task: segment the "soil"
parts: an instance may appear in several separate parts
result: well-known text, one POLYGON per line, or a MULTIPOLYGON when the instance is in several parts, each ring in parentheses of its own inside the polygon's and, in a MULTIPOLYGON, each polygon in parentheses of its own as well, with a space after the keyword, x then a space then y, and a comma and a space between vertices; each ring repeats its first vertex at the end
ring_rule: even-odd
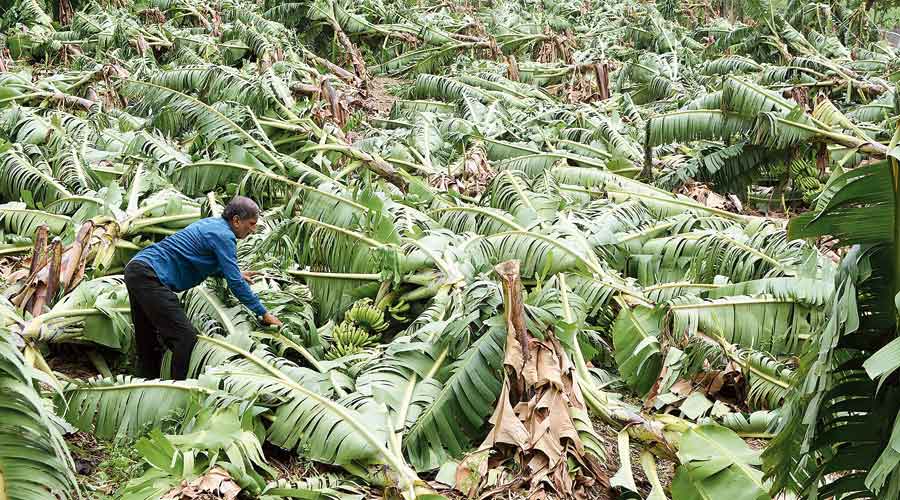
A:
POLYGON ((86 379, 96 377, 99 373, 83 352, 81 346, 73 345, 54 346, 52 355, 47 360, 48 365, 55 371, 69 378, 76 379, 86 379))
POLYGON ((370 117, 385 118, 389 115, 394 103, 398 98, 390 93, 391 87, 395 87, 411 83, 410 81, 386 77, 375 77, 368 81, 364 99, 360 102, 360 107, 365 110, 370 117))
MULTIPOLYGON (((595 431, 604 443, 607 459, 603 464, 607 475, 611 478, 617 473, 620 467, 620 461, 617 440, 618 432, 610 426, 598 419, 592 419, 595 431)), ((631 439, 630 444, 630 457, 635 483, 642 497, 646 497, 651 490, 651 486, 641 465, 640 458, 643 446, 631 439)), ((676 465, 673 461, 657 457, 657 470, 660 481, 664 488, 668 489, 674 477, 676 465)))

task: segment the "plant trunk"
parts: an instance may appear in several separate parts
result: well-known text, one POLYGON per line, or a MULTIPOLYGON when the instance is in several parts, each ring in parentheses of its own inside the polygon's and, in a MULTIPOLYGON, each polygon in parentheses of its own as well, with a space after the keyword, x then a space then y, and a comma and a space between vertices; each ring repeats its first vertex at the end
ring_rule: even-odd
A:
POLYGON ((470 495, 477 490, 491 465, 510 456, 522 467, 519 480, 530 488, 529 498, 580 498, 594 488, 609 488, 609 482, 600 464, 602 451, 586 446, 581 435, 594 436, 590 421, 586 419, 586 405, 576 378, 574 367, 551 329, 546 332, 543 340, 531 337, 526 326, 519 261, 507 261, 494 267, 502 282, 507 335, 504 363, 505 375, 499 400, 490 421, 492 427, 481 447, 461 462, 457 472, 457 478, 477 478, 463 486, 470 495), (483 459, 485 453, 492 449, 498 452, 489 459, 483 459))
POLYGON ((86 250, 94 228, 93 223, 89 221, 84 223, 77 234, 76 238, 70 247, 66 250, 66 254, 60 272, 60 287, 69 292, 71 283, 80 281, 75 272, 81 268, 83 257, 87 254, 86 250))
POLYGON ((370 78, 366 68, 363 58, 359 50, 353 43, 337 22, 333 21, 331 24, 340 44, 346 51, 357 77, 364 83, 370 78))
POLYGON ((50 304, 58 292, 60 287, 60 273, 62 261, 62 243, 59 237, 56 237, 51 244, 50 249, 50 256, 49 269, 45 280, 38 283, 37 289, 30 306, 30 311, 33 316, 37 316, 41 314, 45 305, 50 304))
POLYGON ((610 98, 609 79, 609 64, 605 60, 603 63, 593 64, 594 67, 599 89, 600 100, 605 100, 610 98))
POLYGON ((397 171, 393 166, 380 158, 371 155, 355 148, 351 148, 351 156, 364 162, 365 166, 371 171, 395 186, 402 191, 406 192, 408 187, 408 183, 397 171))
POLYGON ((652 174, 652 156, 653 158, 652 147, 650 144, 650 127, 653 119, 647 119, 645 126, 644 155, 644 164, 640 175, 641 179, 649 180, 652 174))
POLYGON ((74 17, 74 10, 69 0, 58 0, 57 6, 58 8, 58 19, 61 26, 68 26, 71 22, 74 17))
MULTIPOLYGON (((520 265, 519 261, 507 261, 496 266, 495 270, 501 278, 503 291, 504 305, 504 311, 508 333, 507 360, 509 359, 510 341, 517 341, 521 354, 523 364, 529 362, 531 357, 531 351, 529 347, 530 336, 527 331, 524 318, 524 307, 521 278, 519 273, 520 265)), ((510 370, 510 366, 505 363, 507 375, 513 377, 515 382, 510 396, 513 401, 522 399, 525 389, 523 380, 510 370)))
POLYGON ((46 255, 47 249, 49 229, 48 225, 40 225, 36 232, 29 272, 29 281, 46 262, 47 254, 46 255))
POLYGON ((520 76, 519 67, 515 56, 511 54, 507 58, 507 79, 514 81, 520 81, 520 76))
POLYGON ((329 104, 330 111, 332 120, 340 127, 342 127, 346 124, 347 118, 346 104, 342 100, 342 95, 333 87, 328 79, 325 79, 322 83, 322 90, 329 104))
POLYGON ((350 85, 357 86, 361 85, 362 81, 357 76, 343 68, 322 57, 319 56, 309 51, 304 51, 304 55, 311 59, 315 62, 321 64, 330 71, 350 85))

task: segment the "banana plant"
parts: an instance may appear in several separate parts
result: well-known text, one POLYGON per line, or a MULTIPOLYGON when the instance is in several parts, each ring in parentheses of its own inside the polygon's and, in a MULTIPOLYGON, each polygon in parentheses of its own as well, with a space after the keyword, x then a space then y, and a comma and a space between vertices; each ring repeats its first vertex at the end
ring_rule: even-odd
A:
POLYGON ((14 342, 9 330, 5 328, 0 340, 0 375, 3 397, 0 406, 6 417, 0 439, 4 444, 4 452, 0 453, 0 491, 6 498, 28 500, 54 496, 67 499, 78 498, 80 494, 75 475, 75 467, 53 413, 49 411, 40 393, 39 382, 47 382, 47 378, 29 366, 14 342))
MULTIPOLYGON (((150 498, 205 481, 239 484, 245 496, 263 499, 364 496, 363 484, 409 498, 435 495, 425 476, 476 495, 465 479, 506 477, 499 455, 479 462, 478 444, 524 443, 497 431, 540 415, 512 385, 508 332, 523 333, 522 352, 553 353, 560 376, 536 390, 571 398, 564 442, 574 460, 553 462, 559 492, 593 474, 593 488, 649 498, 878 496, 896 498, 899 484, 894 429, 880 424, 896 420, 894 204, 900 107, 895 49, 879 42, 864 2, 716 2, 691 11, 674 2, 558 2, 461 5, 432 2, 159 2, 97 9, 88 3, 17 0, 0 17, 9 54, 0 53, 0 344, 9 369, 15 432, 44 450, 39 461, 0 456, 0 498, 77 497, 72 469, 50 407, 75 427, 104 439, 135 440, 147 467, 118 493, 129 498, 150 498), (200 333, 186 381, 134 379, 124 373, 81 381, 53 371, 54 343, 81 343, 127 354, 131 343, 127 298, 118 274, 132 254, 202 217, 220 215, 224 202, 236 193, 251 196, 263 206, 259 231, 239 244, 240 267, 261 272, 253 290, 286 324, 281 330, 262 329, 216 279, 181 295, 185 311, 200 333), (263 442, 332 468, 342 479, 276 478, 261 447, 263 442), (730 398, 707 411, 668 404, 700 378, 726 374, 730 398), (514 308, 494 266, 518 260, 522 299, 514 308), (620 466, 610 477, 591 466, 608 459, 601 426, 614 433, 620 466), (770 209, 809 211, 786 222, 752 210, 763 199, 770 209), (774 440, 761 460, 738 436, 774 440), (671 485, 658 475, 658 457, 678 463, 671 485), (649 485, 634 480, 633 447, 649 485), (35 380, 61 393, 42 401, 35 380), (513 416, 502 403, 522 402, 513 416)), ((518 479, 546 488, 530 459, 518 479)), ((542 458, 538 445, 519 447, 518 457, 542 458)))

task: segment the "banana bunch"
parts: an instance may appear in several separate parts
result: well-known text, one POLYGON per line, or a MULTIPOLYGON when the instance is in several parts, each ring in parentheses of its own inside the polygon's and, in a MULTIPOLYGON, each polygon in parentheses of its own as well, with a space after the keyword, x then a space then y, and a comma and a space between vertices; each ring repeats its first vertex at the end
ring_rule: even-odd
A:
POLYGON ((348 321, 359 327, 374 333, 381 333, 386 330, 389 326, 384 317, 384 312, 373 305, 371 299, 368 298, 357 301, 345 315, 345 322, 348 321))
POLYGON ((376 340, 364 329, 355 326, 352 322, 346 320, 333 328, 332 333, 333 342, 325 354, 325 358, 331 360, 350 355, 362 352, 365 348, 376 345, 376 340))
POLYGON ((385 318, 385 312, 373 305, 372 299, 364 298, 354 303, 344 316, 344 320, 333 329, 331 333, 332 342, 325 354, 326 359, 331 360, 361 352, 367 348, 375 346, 380 339, 382 333, 388 329, 389 325, 385 318))
POLYGON ((324 356, 326 360, 333 360, 361 353, 364 350, 360 347, 351 345, 347 346, 339 344, 333 344, 325 354, 324 356))
POLYGON ((335 344, 350 345, 356 345, 362 347, 368 347, 376 344, 376 340, 364 329, 356 326, 349 322, 345 321, 338 325, 332 332, 333 339, 335 344))
POLYGON ((800 189, 806 202, 812 202, 820 193, 824 186, 819 179, 819 173, 814 163, 809 160, 797 159, 790 164, 789 173, 796 187, 800 189))

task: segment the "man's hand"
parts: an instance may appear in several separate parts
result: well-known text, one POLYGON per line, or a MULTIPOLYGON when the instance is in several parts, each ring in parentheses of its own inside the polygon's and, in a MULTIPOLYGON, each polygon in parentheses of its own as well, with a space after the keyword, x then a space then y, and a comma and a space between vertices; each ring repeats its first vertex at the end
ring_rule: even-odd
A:
POLYGON ((262 322, 267 325, 280 327, 284 325, 278 318, 271 314, 272 313, 266 312, 262 318, 262 322))
POLYGON ((261 273, 254 271, 248 271, 246 272, 241 272, 241 274, 243 278, 248 284, 252 285, 253 283, 252 279, 261 273))

